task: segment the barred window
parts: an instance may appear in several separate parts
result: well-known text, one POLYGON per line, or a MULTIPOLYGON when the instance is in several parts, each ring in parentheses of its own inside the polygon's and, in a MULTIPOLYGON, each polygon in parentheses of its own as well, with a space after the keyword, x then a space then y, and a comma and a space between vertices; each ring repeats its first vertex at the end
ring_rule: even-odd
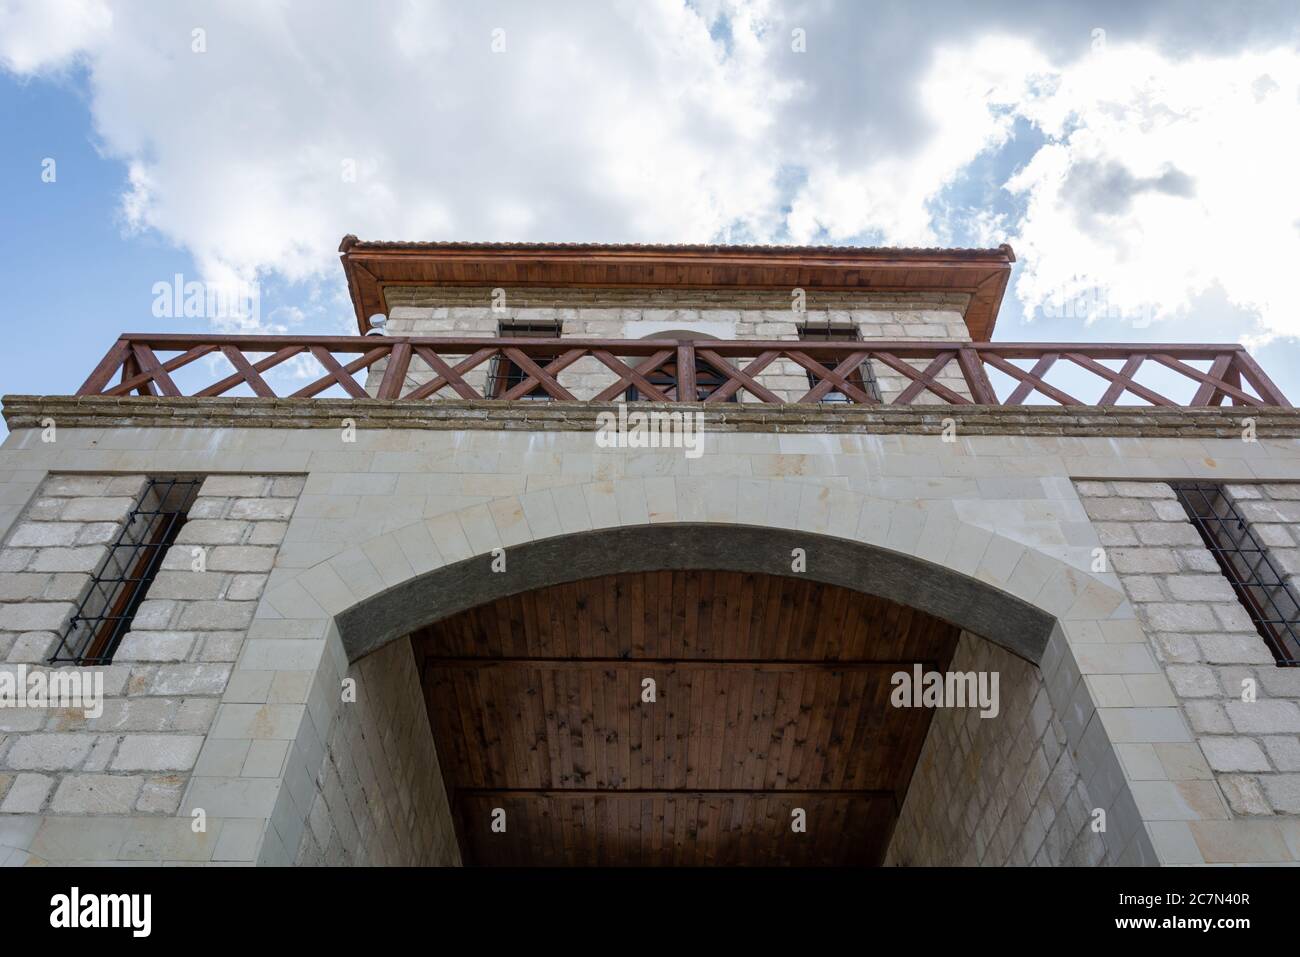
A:
POLYGON ((1278 566, 1219 483, 1187 481, 1171 483, 1173 490, 1236 593, 1280 666, 1300 666, 1300 601, 1278 566))
MULTIPOLYGON (((486 394, 490 398, 499 398, 527 379, 528 375, 520 366, 506 356, 498 355, 492 360, 486 394)), ((536 322, 499 323, 498 332, 500 336, 512 338, 561 338, 561 322, 540 321, 536 322)), ((519 398, 536 401, 549 401, 552 397, 539 385, 519 398)), ((529 356, 540 366, 544 367, 555 359, 558 354, 537 354, 529 356)))
MULTIPOLYGON (((800 339, 806 341, 846 342, 861 341, 860 331, 856 325, 823 323, 824 324, 808 323, 799 328, 800 339)), ((876 401, 880 400, 879 388, 871 365, 869 361, 860 364, 844 377, 846 381, 860 389, 876 401)), ((824 404, 843 404, 851 401, 848 396, 837 390, 831 390, 820 401, 824 404)), ((826 368, 833 371, 841 360, 827 359, 818 363, 826 368)), ((809 387, 814 388, 820 380, 813 372, 807 372, 809 387)))
POLYGON ((129 629, 136 613, 159 569, 168 547, 175 541, 202 484, 203 477, 149 478, 101 563, 51 659, 52 664, 100 665, 109 663, 120 642, 129 629))

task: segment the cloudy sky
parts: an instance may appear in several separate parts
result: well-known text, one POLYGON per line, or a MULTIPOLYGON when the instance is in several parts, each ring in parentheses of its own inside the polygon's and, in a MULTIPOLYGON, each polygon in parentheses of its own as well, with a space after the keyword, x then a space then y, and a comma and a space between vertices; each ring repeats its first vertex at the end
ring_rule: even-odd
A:
POLYGON ((412 239, 1014 246, 1019 259, 996 336, 1002 340, 1245 341, 1292 399, 1300 401, 1300 175, 1300 6, 1293 2, 1042 3, 648 0, 492 3, 311 0, 132 3, 103 0, 0 0, 0 254, 12 346, 0 354, 0 393, 71 391, 120 331, 212 329, 211 320, 155 318, 153 285, 173 278, 259 282, 258 328, 345 333, 354 328, 336 253, 339 238, 412 239))

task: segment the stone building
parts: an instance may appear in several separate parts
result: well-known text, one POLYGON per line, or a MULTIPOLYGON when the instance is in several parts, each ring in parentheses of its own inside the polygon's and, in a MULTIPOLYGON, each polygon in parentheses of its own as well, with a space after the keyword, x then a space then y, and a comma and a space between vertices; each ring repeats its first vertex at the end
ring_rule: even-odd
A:
POLYGON ((359 324, 355 337, 123 334, 76 396, 6 396, 0 494, 0 863, 168 862, 227 864, 1250 864, 1300 862, 1300 679, 1295 576, 1300 570, 1300 418, 1241 347, 992 343, 1012 250, 369 243, 347 236, 340 250, 359 324))

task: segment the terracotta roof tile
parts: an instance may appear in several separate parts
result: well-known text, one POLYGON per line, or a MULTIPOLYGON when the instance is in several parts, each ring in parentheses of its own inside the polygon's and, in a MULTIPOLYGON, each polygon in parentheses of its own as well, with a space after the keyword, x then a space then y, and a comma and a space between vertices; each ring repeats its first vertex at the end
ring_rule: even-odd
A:
POLYGON ((424 241, 362 240, 350 234, 343 238, 338 251, 397 249, 422 250, 519 250, 610 251, 686 253, 771 253, 796 255, 801 254, 874 253, 890 255, 924 255, 980 258, 1005 257, 1014 262, 1014 253, 1008 243, 994 248, 864 246, 838 245, 713 244, 595 243, 561 242, 424 241))

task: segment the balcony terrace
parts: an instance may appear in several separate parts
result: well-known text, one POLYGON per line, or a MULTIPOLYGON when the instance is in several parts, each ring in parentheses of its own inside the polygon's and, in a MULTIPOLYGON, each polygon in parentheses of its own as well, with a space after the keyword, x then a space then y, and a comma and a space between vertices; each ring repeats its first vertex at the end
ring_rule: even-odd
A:
POLYGON ((350 398, 412 401, 454 398, 473 401, 537 400, 611 402, 634 395, 653 402, 701 402, 706 406, 737 400, 774 404, 820 404, 833 395, 838 403, 906 406, 918 403, 1012 407, 1048 403, 1064 406, 1111 407, 1136 404, 1168 408, 1202 408, 1220 406, 1291 408, 1286 398, 1241 345, 1030 343, 955 343, 951 341, 794 342, 778 340, 648 339, 260 336, 129 333, 120 336, 77 392, 78 396, 212 397, 244 393, 263 398, 313 398, 336 388, 350 398), (610 371, 608 386, 585 396, 565 386, 564 371, 588 356, 610 371), (761 382, 764 371, 781 359, 807 372, 808 390, 784 397, 761 382), (891 396, 872 395, 852 375, 866 363, 878 364, 904 378, 907 386, 891 396), (264 374, 292 360, 313 365, 320 374, 293 391, 277 390, 264 374), (481 389, 468 382, 471 372, 502 361, 520 370, 506 389, 481 389), (192 385, 179 386, 173 373, 192 368, 207 356, 230 368, 228 375, 209 362, 192 385), (1143 385, 1137 378, 1147 364, 1174 373, 1172 387, 1143 385), (1079 384, 1054 384, 1048 379, 1066 365, 1084 374, 1079 384), (706 386, 697 381, 701 369, 712 373, 706 386), (424 374, 411 384, 417 365, 424 374))
POLYGON ((1035 433, 1124 435, 1150 430, 1223 435, 1239 430, 1243 411, 1259 419, 1263 434, 1292 435, 1297 426, 1287 398, 1242 346, 1234 344, 1019 343, 990 341, 1014 258, 1011 248, 950 250, 816 247, 638 246, 362 242, 349 235, 339 247, 360 334, 353 336, 123 333, 73 396, 7 396, 4 409, 11 428, 31 427, 46 414, 79 425, 191 425, 279 420, 279 424, 322 428, 343 414, 374 425, 400 422, 437 429, 482 418, 497 428, 584 428, 603 406, 618 402, 696 405, 711 427, 814 431, 929 431, 940 411, 970 426, 1035 433))

